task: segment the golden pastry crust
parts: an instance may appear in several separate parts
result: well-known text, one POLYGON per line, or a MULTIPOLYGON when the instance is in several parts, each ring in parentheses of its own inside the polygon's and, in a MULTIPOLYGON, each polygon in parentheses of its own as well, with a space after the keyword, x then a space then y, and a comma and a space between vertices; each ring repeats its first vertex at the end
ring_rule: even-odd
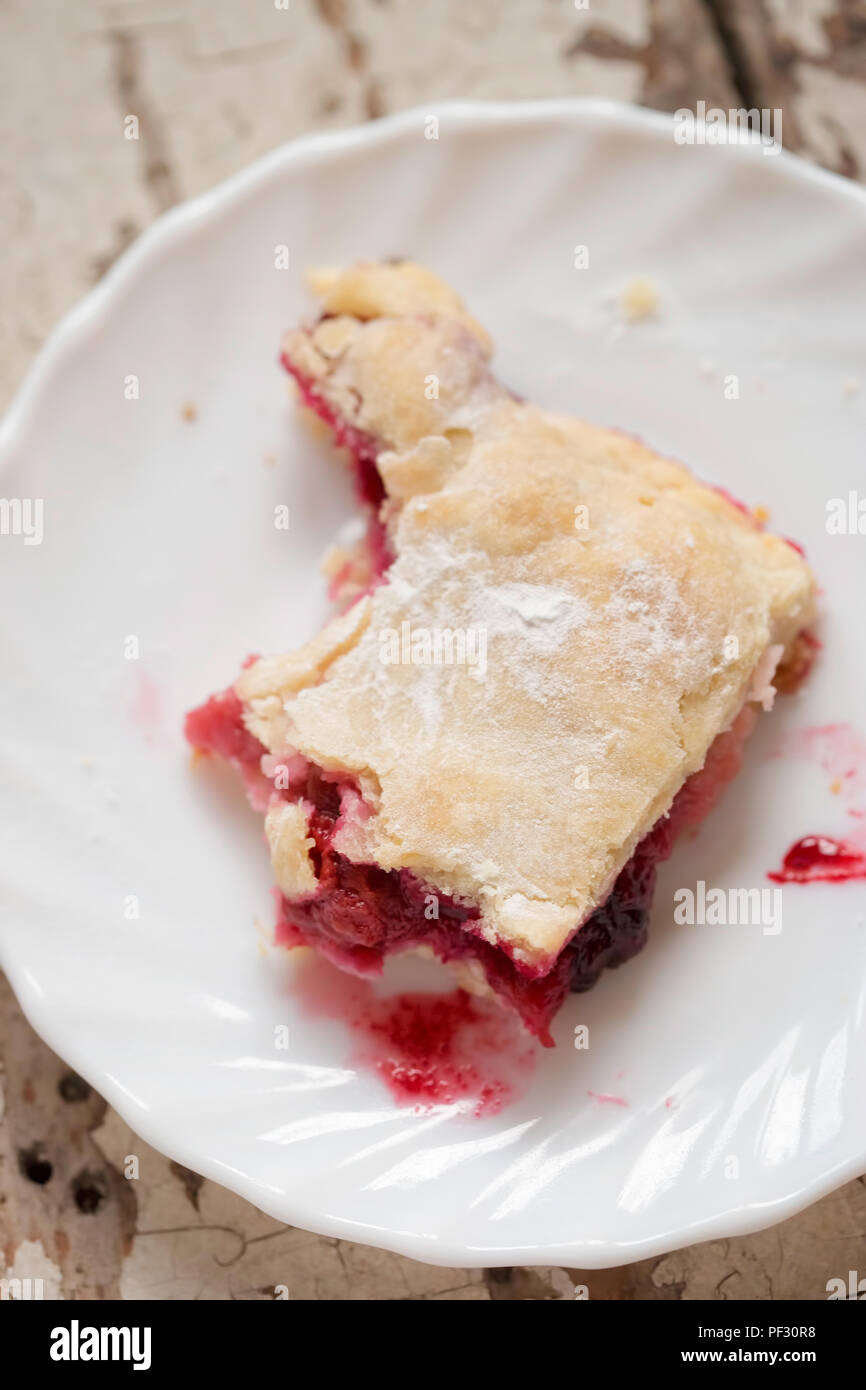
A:
POLYGON ((257 661, 237 682, 249 729, 275 754, 293 748, 321 767, 355 777, 372 814, 341 821, 334 846, 353 861, 410 869, 433 888, 480 907, 482 933, 532 968, 544 969, 609 890, 616 875, 748 698, 766 700, 771 665, 813 617, 814 582, 800 555, 686 470, 625 435, 515 401, 489 374, 486 341, 450 290, 434 295, 429 273, 399 267, 360 267, 328 278, 326 302, 340 315, 288 336, 286 357, 343 419, 379 442, 394 560, 383 583, 296 654, 257 661))
POLYGON ((308 833, 308 816, 311 808, 301 801, 291 802, 274 799, 265 816, 265 830, 269 845, 274 876, 277 886, 286 897, 296 899, 315 892, 317 885, 316 873, 308 852, 316 843, 308 833))
POLYGON ((404 260, 386 262, 362 262, 347 268, 313 270, 308 278, 324 312, 335 315, 346 315, 362 320, 386 316, 391 318, 426 313, 458 321, 478 340, 488 355, 493 347, 488 333, 468 312, 456 292, 426 267, 404 260))

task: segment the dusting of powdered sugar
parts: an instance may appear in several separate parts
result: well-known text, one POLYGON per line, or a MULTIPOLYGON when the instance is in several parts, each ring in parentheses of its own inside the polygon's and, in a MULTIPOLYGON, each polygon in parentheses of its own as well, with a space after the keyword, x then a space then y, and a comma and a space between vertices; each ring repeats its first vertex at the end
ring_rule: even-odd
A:
POLYGON ((490 587, 487 591, 488 601, 509 613, 514 613, 520 618, 530 641, 540 636, 545 642, 555 637, 563 629, 568 630, 586 617, 585 605, 580 605, 571 592, 545 585, 515 582, 490 587))
POLYGON ((585 601, 570 591, 546 585, 515 581, 493 586, 484 586, 477 598, 478 621, 486 628, 491 646, 491 659, 495 660, 500 649, 505 656, 509 671, 524 691, 536 702, 545 705, 556 687, 549 661, 562 650, 572 633, 583 628, 591 617, 591 609, 585 601))
MULTIPOLYGON (((377 621, 361 641, 363 646, 380 643, 383 629, 394 632, 408 622, 411 630, 454 631, 482 636, 485 666, 505 667, 517 686, 534 701, 545 705, 555 684, 555 659, 572 633, 591 620, 591 605, 567 588, 519 580, 490 584, 490 559, 477 549, 462 547, 434 532, 397 557, 378 596, 380 606, 377 621)), ((474 664, 411 664, 399 683, 421 724, 425 739, 436 740, 453 705, 454 690, 469 677, 478 688, 478 699, 484 701, 486 669, 476 660, 474 664)), ((372 708, 384 711, 395 694, 392 668, 379 661, 364 663, 369 676, 372 708)))
MULTIPOLYGON (((526 557, 514 557, 514 578, 503 579, 501 567, 494 583, 490 556, 433 530, 399 554, 377 596, 377 618, 360 643, 362 647, 379 646, 383 629, 397 631, 402 628, 483 633, 485 668, 471 663, 409 663, 396 683, 392 667, 370 657, 359 665, 359 677, 368 686, 371 708, 393 719, 393 701, 407 700, 420 737, 432 746, 466 696, 468 679, 478 690, 472 701, 480 706, 512 683, 514 689, 542 707, 568 706, 572 685, 582 668, 589 683, 598 685, 600 670, 639 698, 652 668, 672 670, 682 689, 700 688, 712 673, 715 655, 685 589, 653 556, 626 555, 608 578, 613 587, 601 602, 594 577, 577 563, 568 583, 531 583, 526 557), (495 668, 501 674, 490 684, 484 677, 495 668)), ((582 759, 603 758, 616 731, 602 727, 583 731, 582 759)), ((491 705, 490 718, 500 717, 491 705)))
POLYGON ((623 566, 617 587, 604 607, 605 631, 614 643, 618 631, 623 637, 616 645, 616 661, 622 678, 637 686, 645 678, 648 661, 663 660, 678 671, 680 684, 685 689, 706 679, 713 669, 713 655, 709 648, 705 629, 688 602, 675 578, 661 566, 647 557, 634 557, 623 566))

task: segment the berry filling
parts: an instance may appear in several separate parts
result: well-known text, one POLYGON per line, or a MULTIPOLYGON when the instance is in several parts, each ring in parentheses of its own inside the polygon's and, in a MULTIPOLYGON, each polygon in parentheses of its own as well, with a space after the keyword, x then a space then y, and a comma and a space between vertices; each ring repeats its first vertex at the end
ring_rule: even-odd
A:
POLYGON ((276 940, 287 947, 310 945, 342 969, 365 976, 381 974, 387 955, 423 946, 447 964, 463 965, 520 1016, 528 1030, 546 1046, 553 1046, 549 1025, 568 993, 591 989, 605 968, 618 966, 638 952, 646 941, 657 867, 669 855, 679 831, 705 817, 721 788, 739 769, 742 746, 755 721, 754 711, 746 706, 732 728, 714 741, 703 769, 686 781, 669 811, 644 838, 617 877, 608 898, 576 930, 574 937, 544 973, 532 972, 501 947, 492 945, 478 934, 479 909, 433 890, 409 870, 385 870, 375 865, 353 863, 335 848, 334 841, 347 796, 357 805, 357 790, 350 779, 335 777, 308 763, 285 790, 276 791, 260 769, 267 750, 243 726, 242 705, 232 690, 213 697, 186 717, 186 737, 200 752, 220 754, 237 766, 256 805, 261 806, 263 793, 294 800, 300 797, 312 807, 308 829, 315 846, 309 851, 319 885, 313 895, 291 901, 279 893, 276 940))
POLYGON ((294 379, 303 405, 317 415, 331 430, 336 444, 348 451, 354 467, 356 494, 366 513, 367 527, 367 545, 374 574, 379 578, 386 571, 393 559, 385 526, 380 515, 381 507, 386 497, 385 487, 377 466, 377 458, 382 449, 371 436, 345 421, 334 409, 317 388, 313 380, 301 372, 284 352, 280 361, 294 379))

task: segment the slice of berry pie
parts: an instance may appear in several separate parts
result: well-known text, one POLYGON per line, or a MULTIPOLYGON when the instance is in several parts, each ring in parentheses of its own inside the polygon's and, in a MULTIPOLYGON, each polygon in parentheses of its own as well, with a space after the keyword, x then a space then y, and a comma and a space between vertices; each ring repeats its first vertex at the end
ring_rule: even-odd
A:
POLYGON ((419 948, 456 967, 464 987, 497 995, 547 1045, 551 1019, 569 991, 589 988, 603 969, 631 957, 644 943, 656 869, 685 825, 699 821, 739 765, 742 746, 762 706, 807 666, 815 583, 799 552, 722 494, 628 436, 528 405, 497 382, 490 369, 491 341, 451 289, 419 265, 365 264, 313 277, 324 312, 286 338, 282 355, 305 404, 325 420, 352 460, 367 527, 364 547, 331 563, 335 593, 348 605, 304 648, 249 661, 234 686, 187 716, 192 745, 230 759, 243 773, 253 804, 262 809, 279 896, 278 941, 312 946, 347 971, 376 975, 388 954, 419 948))

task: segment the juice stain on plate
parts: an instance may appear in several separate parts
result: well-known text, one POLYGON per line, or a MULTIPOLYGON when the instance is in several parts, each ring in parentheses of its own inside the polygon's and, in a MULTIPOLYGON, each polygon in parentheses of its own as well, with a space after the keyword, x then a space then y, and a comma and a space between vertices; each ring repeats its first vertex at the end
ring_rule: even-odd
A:
POLYGON ((806 836, 797 841, 786 853, 780 870, 769 872, 768 876, 772 881, 780 883, 832 882, 843 882, 866 879, 866 854, 850 844, 826 836, 806 836))
MULTIPOLYGON (((841 799, 849 817, 861 821, 866 815, 866 743, 857 731, 844 722, 806 728, 788 738, 780 751, 805 758, 817 764, 831 777, 830 790, 841 799)), ((850 839, 818 834, 804 835, 787 850, 780 869, 768 872, 769 879, 778 883, 845 882, 866 880, 866 837, 858 833, 850 839)))
POLYGON ((346 1024, 354 1037, 350 1060, 358 1067, 375 1072, 387 1086, 396 1102, 420 1113, 445 1104, 479 1117, 497 1114, 524 1092, 534 1069, 536 1049, 516 1021, 495 1003, 458 989, 446 993, 406 992, 389 995, 378 994, 370 981, 348 976, 318 958, 311 958, 300 963, 293 980, 293 991, 308 1016, 333 1018, 346 1024))
POLYGON ((627 1108, 629 1103, 624 1097, 609 1093, 597 1092, 593 1090, 587 1090, 586 1094, 592 1099, 602 1104, 610 1104, 627 1108))

